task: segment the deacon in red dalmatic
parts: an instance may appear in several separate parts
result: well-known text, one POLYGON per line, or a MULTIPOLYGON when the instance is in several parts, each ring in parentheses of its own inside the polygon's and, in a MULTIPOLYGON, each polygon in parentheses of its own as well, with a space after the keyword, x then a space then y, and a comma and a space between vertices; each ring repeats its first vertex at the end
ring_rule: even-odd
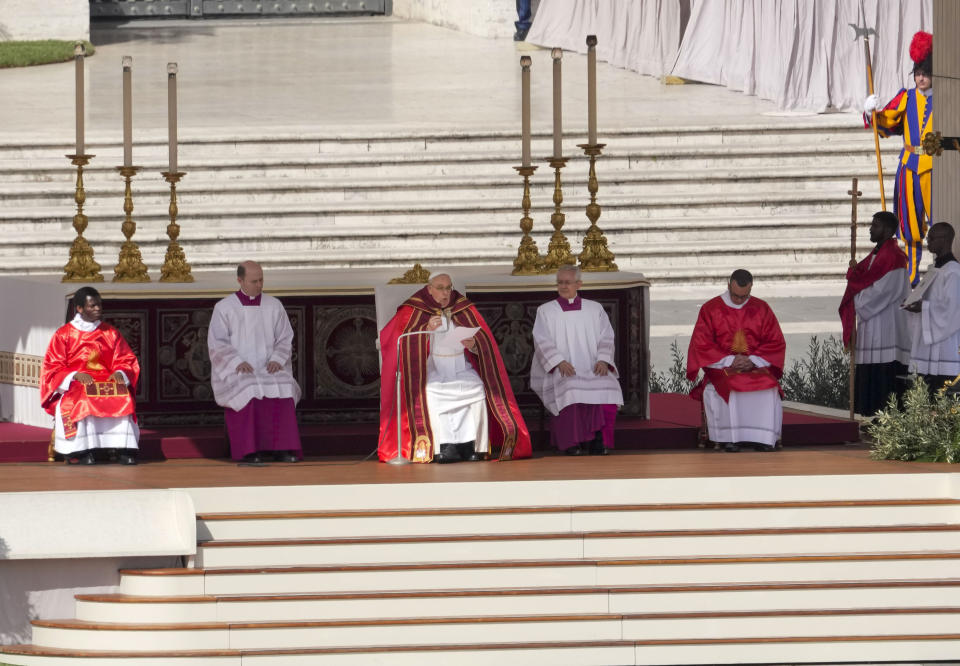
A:
POLYGON ((758 451, 771 451, 780 437, 782 422, 781 390, 778 379, 782 376, 785 354, 785 341, 776 317, 767 303, 750 295, 753 279, 748 271, 740 269, 733 272, 726 291, 702 305, 692 336, 687 357, 687 378, 694 382, 702 370, 704 376, 691 392, 691 397, 703 401, 710 440, 724 445, 725 450, 736 453, 744 444, 758 451))

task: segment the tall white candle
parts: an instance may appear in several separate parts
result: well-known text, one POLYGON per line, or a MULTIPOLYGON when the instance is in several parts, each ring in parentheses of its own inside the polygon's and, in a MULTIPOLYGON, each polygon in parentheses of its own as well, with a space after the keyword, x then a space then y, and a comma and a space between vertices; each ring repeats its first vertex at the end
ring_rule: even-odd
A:
POLYGON ((122 61, 122 73, 123 91, 122 100, 123 122, 123 166, 128 167, 132 166, 132 56, 123 56, 122 61))
POLYGON ((177 173, 177 78, 178 68, 177 63, 168 63, 167 67, 168 79, 168 134, 169 156, 169 173, 177 173))
POLYGON ((553 60, 553 155, 556 159, 562 157, 562 119, 561 68, 562 50, 558 48, 554 48, 551 52, 551 56, 553 60))
POLYGON ((76 90, 75 95, 76 129, 76 155, 83 155, 85 150, 84 133, 84 59, 85 51, 83 42, 75 42, 74 52, 75 64, 75 84, 76 90))
POLYGON ((597 145, 597 93, 596 70, 596 49, 597 39, 595 35, 591 35, 586 38, 586 43, 588 47, 587 60, 588 69, 587 76, 588 98, 588 144, 593 145, 597 145))
POLYGON ((522 167, 529 167, 531 163, 531 122, 530 99, 530 69, 532 61, 531 56, 522 56, 520 59, 522 74, 521 75, 522 91, 521 98, 521 128, 522 150, 522 167))

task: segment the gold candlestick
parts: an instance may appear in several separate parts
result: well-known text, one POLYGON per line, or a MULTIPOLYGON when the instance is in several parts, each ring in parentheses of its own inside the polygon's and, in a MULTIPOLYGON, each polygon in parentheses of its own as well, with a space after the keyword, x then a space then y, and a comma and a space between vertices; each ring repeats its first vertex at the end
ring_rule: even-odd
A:
POLYGON ((170 185, 170 201, 169 208, 170 222, 167 227, 167 233, 170 240, 161 270, 160 282, 194 282, 190 265, 186 262, 185 255, 177 240, 181 228, 176 222, 178 211, 176 195, 176 185, 186 173, 182 172, 162 172, 163 177, 170 185))
POLYGON ((92 248, 82 235, 88 225, 88 217, 82 213, 86 197, 83 185, 83 169, 94 155, 86 154, 66 155, 77 168, 76 188, 74 197, 77 207, 77 212, 73 219, 73 226, 77 233, 70 250, 70 257, 64 268, 64 275, 61 282, 103 282, 103 277, 100 272, 100 265, 93 259, 94 253, 92 248))
POLYGON ((553 197, 553 201, 555 205, 555 210, 551 217, 551 225, 555 228, 549 243, 547 254, 541 267, 541 273, 548 273, 556 271, 560 266, 574 264, 576 263, 576 256, 572 254, 569 242, 561 230, 565 222, 565 216, 562 212, 562 205, 563 199, 561 177, 561 169, 566 165, 568 158, 554 156, 548 160, 549 165, 555 170, 555 187, 553 197))
POLYGON ((136 230, 136 224, 131 217, 134 207, 132 198, 131 179, 139 171, 141 167, 129 166, 115 167, 125 180, 124 204, 123 209, 126 216, 121 228, 125 240, 119 254, 119 260, 114 270, 113 282, 132 282, 141 283, 150 281, 146 266, 143 262, 139 247, 131 240, 136 230))
POLYGON ((604 272, 615 272, 619 270, 614 260, 615 256, 607 247, 607 239, 598 226, 597 221, 601 214, 601 206, 595 202, 598 189, 598 183, 595 166, 596 158, 600 155, 605 144, 577 144, 589 158, 588 188, 590 195, 590 202, 586 208, 586 214, 591 223, 583 240, 583 249, 580 255, 580 267, 582 271, 604 272))
POLYGON ((539 274, 542 261, 535 240, 530 236, 533 226, 533 219, 528 215, 531 203, 529 182, 530 178, 538 167, 534 166, 513 167, 524 179, 522 203, 523 215, 520 222, 520 226, 523 233, 518 249, 518 253, 514 263, 513 275, 532 275, 539 274))

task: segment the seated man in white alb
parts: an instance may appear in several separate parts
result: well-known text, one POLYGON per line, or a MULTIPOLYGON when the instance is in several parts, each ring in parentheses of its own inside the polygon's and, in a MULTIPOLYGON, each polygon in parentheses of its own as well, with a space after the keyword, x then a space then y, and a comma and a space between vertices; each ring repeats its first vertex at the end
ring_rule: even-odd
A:
POLYGON ((531 369, 531 387, 552 414, 550 425, 552 444, 569 455, 605 455, 614 445, 614 426, 618 406, 624 403, 614 361, 614 332, 606 312, 599 303, 582 298, 578 292, 582 285, 580 268, 563 265, 557 272, 558 298, 539 306, 533 330, 534 353, 531 369))
POLYGON ((753 280, 749 271, 738 269, 731 274, 726 291, 702 305, 690 342, 687 361, 687 378, 694 382, 702 369, 704 376, 691 392, 691 397, 703 401, 710 441, 723 445, 727 452, 737 452, 744 444, 758 451, 772 451, 781 433, 782 423, 781 389, 779 383, 785 359, 785 341, 776 317, 767 303, 751 295, 753 280))
POLYGON ((529 435, 515 400, 496 341, 476 307, 464 296, 453 289, 450 275, 440 273, 432 276, 427 285, 405 301, 380 333, 382 360, 380 429, 378 450, 381 461, 393 460, 397 454, 397 402, 395 377, 399 363, 400 389, 400 447, 404 458, 418 463, 484 460, 492 449, 500 460, 529 457, 531 452, 529 435), (397 347, 401 334, 430 331, 428 335, 410 335, 400 340, 400 356, 398 360, 397 347))

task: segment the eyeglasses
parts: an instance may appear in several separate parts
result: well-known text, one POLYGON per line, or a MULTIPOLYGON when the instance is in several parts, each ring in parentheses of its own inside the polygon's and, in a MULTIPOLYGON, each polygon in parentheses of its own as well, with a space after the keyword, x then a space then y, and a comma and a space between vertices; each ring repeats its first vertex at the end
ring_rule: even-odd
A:
POLYGON ((562 286, 573 285, 578 284, 579 280, 570 281, 558 280, 556 284, 558 285, 556 286, 562 286))
POLYGON ((444 286, 438 286, 430 285, 431 289, 433 289, 441 291, 452 291, 453 288, 452 285, 444 286))

